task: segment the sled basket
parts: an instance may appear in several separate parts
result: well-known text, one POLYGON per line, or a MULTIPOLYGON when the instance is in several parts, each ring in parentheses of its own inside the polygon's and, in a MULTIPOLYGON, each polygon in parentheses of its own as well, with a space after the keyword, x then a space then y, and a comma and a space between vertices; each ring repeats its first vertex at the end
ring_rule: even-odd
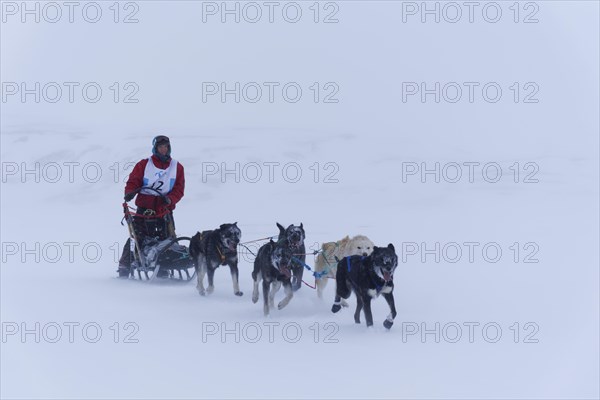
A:
POLYGON ((142 247, 146 262, 147 267, 151 269, 155 268, 157 263, 161 269, 175 270, 194 268, 193 263, 187 247, 182 245, 170 238, 160 241, 155 238, 147 238, 144 242, 142 247))

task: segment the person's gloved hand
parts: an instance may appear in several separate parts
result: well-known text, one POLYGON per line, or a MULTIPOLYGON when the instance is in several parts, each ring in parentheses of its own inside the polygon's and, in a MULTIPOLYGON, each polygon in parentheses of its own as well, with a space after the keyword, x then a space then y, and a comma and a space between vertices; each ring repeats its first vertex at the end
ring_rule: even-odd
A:
POLYGON ((166 196, 164 197, 163 198, 164 202, 168 205, 171 205, 172 203, 172 199, 171 201, 170 197, 166 196))
POLYGON ((127 202, 131 201, 135 196, 137 194, 134 192, 130 193, 125 194, 124 199, 127 202))

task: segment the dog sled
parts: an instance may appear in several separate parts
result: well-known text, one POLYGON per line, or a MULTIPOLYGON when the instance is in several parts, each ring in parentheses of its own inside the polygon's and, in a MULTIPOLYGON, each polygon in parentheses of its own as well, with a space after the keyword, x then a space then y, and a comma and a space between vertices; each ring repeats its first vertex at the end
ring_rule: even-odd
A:
MULTIPOLYGON (((141 214, 124 202, 123 206, 124 216, 123 221, 127 224, 130 238, 130 279, 148 282, 159 280, 173 282, 188 282, 194 278, 196 274, 195 266, 189 252, 190 237, 176 237, 174 227, 174 223, 171 211, 166 208, 157 213, 151 210, 141 214), (166 227, 166 238, 162 239, 158 236, 148 235, 142 238, 138 233, 141 227, 146 232, 154 232, 158 223, 166 227), (188 246, 183 245, 186 241, 188 246)), ((137 190, 145 189, 154 191, 164 198, 164 195, 154 188, 144 187, 137 190)))

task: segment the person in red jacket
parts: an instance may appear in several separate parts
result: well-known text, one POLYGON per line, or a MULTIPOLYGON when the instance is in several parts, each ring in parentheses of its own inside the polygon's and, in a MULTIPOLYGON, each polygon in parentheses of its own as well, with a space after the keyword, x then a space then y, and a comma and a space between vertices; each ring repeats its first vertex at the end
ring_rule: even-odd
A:
MULTIPOLYGON (((183 166, 177 161, 171 158, 171 147, 169 137, 160 135, 153 138, 152 156, 137 163, 130 174, 125 187, 125 201, 130 201, 137 195, 135 202, 137 209, 137 213, 147 217, 134 217, 134 228, 139 244, 143 245, 144 239, 150 237, 157 237, 162 240, 175 235, 175 228, 172 213, 178 203, 184 195, 185 181, 183 166), (167 214, 162 215, 167 210, 167 214)), ((120 277, 129 277, 130 269, 132 260, 130 239, 128 239, 123 249, 118 271, 120 277)), ((158 271, 163 273, 167 271, 158 271)))

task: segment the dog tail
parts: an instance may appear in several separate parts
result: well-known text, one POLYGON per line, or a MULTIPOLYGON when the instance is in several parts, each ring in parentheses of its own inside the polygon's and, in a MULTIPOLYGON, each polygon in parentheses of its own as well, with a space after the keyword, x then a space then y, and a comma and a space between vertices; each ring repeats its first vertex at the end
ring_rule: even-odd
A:
POLYGON ((189 248, 189 253, 192 260, 192 263, 197 270, 197 256, 199 255, 200 251, 200 247, 201 239, 202 235, 198 232, 191 238, 189 248))
POLYGON ((251 274, 253 280, 257 282, 258 276, 261 272, 260 269, 260 265, 255 260, 253 270, 251 274))

